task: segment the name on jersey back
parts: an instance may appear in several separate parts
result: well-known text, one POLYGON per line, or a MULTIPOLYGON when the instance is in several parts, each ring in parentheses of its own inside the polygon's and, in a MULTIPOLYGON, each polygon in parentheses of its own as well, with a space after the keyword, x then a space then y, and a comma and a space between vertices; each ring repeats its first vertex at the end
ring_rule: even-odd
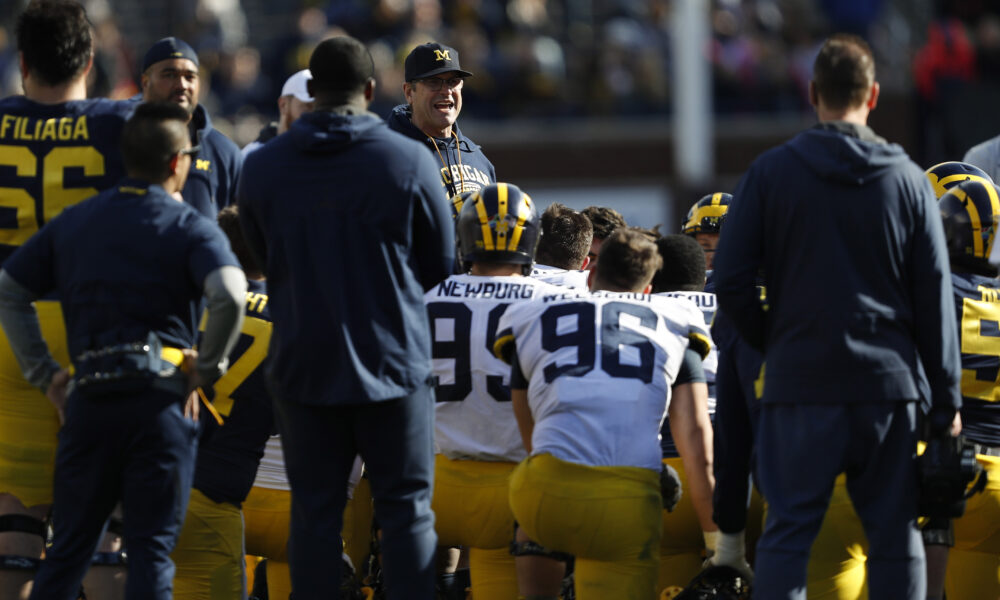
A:
POLYGON ((89 134, 86 116, 39 119, 23 116, 17 116, 6 114, 0 120, 0 139, 4 139, 28 141, 44 141, 49 140, 68 141, 89 140, 89 134))
POLYGON ((531 299, 534 293, 534 285, 530 283, 485 282, 469 283, 450 279, 441 283, 438 289, 437 296, 494 298, 499 299, 531 299))

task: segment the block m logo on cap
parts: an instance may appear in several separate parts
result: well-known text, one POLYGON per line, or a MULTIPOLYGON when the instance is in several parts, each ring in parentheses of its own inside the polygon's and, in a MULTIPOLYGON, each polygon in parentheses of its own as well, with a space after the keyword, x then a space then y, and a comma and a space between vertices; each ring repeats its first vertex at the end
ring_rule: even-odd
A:
POLYGON ((451 61, 450 52, 449 50, 439 50, 435 49, 434 52, 436 61, 451 61))

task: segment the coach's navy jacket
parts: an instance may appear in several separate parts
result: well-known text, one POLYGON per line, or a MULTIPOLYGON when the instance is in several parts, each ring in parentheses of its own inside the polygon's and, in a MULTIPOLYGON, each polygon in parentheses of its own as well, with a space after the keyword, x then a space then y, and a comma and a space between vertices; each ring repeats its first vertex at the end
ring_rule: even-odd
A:
POLYGON ((274 329, 270 350, 270 378, 282 400, 317 405, 355 404, 403 397, 428 383, 431 377, 431 342, 422 293, 451 274, 454 263, 454 232, 449 208, 434 160, 420 144, 390 130, 381 118, 369 113, 357 115, 318 111, 304 115, 286 132, 247 156, 238 194, 241 220, 248 243, 265 269, 274 329))
POLYGON ((431 138, 411 122, 412 109, 407 103, 394 108, 388 119, 389 127, 394 130, 422 143, 429 149, 439 168, 442 183, 448 196, 453 197, 465 191, 476 191, 496 182, 495 168, 482 152, 481 147, 474 143, 459 130, 457 123, 452 126, 455 135, 448 139, 431 138))
POLYGON ((918 399, 929 381, 932 401, 943 405, 959 407, 960 360, 946 244, 935 197, 928 180, 898 145, 888 144, 868 128, 841 122, 820 124, 758 158, 740 182, 722 232, 713 276, 721 310, 728 312, 745 339, 765 352, 766 372, 763 402, 844 402, 918 399), (754 283, 760 270, 767 286, 769 310, 762 310, 754 283), (921 382, 921 361, 928 381, 921 382))

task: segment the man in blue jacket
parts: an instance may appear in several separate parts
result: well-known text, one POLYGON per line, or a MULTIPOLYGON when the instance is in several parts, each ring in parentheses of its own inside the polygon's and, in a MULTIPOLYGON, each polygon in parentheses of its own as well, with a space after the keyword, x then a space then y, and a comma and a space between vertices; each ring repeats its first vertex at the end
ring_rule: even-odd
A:
POLYGON ((62 212, 5 261, 0 274, 0 320, 27 381, 42 390, 65 418, 59 436, 53 491, 53 539, 34 581, 31 599, 70 600, 78 597, 80 584, 113 507, 122 502, 128 556, 127 599, 169 600, 174 569, 170 557, 188 501, 197 444, 197 396, 192 389, 210 385, 224 372, 243 317, 246 280, 220 229, 195 211, 170 196, 183 185, 194 151, 185 132, 186 113, 171 103, 152 103, 139 106, 122 131, 122 155, 128 176, 116 186, 62 212), (65 317, 68 348, 73 367, 73 386, 66 390, 72 375, 53 358, 41 333, 33 301, 54 290, 59 296, 65 317), (205 332, 197 354, 192 350, 203 296, 207 307, 205 332))
POLYGON ((449 198, 468 191, 476 191, 497 182, 494 166, 484 155, 481 148, 461 133, 456 122, 462 108, 462 91, 465 78, 472 76, 470 72, 461 69, 457 50, 438 43, 428 43, 415 47, 405 60, 403 92, 407 103, 394 108, 388 120, 390 128, 424 144, 438 160, 442 183, 449 198))
POLYGON ((958 385, 960 368, 947 250, 933 191, 920 170, 897 145, 890 145, 865 125, 879 93, 871 50, 859 37, 836 34, 825 43, 816 60, 809 94, 821 123, 756 160, 737 187, 715 261, 715 281, 719 304, 749 343, 765 352, 766 370, 759 429, 758 461, 761 489, 769 505, 766 528, 757 550, 757 598, 804 598, 809 548, 821 525, 837 475, 846 472, 848 490, 870 542, 868 561, 870 595, 874 598, 923 598, 925 593, 924 555, 917 523, 917 488, 915 462, 917 403, 922 389, 930 389, 930 424, 935 433, 949 432, 960 400, 958 385), (763 309, 754 283, 759 271, 765 278, 769 309, 763 309))
POLYGON ((292 519, 289 555, 293 590, 297 599, 328 598, 340 581, 340 554, 330 544, 340 536, 347 483, 355 455, 360 453, 369 471, 376 516, 383 533, 383 556, 389 599, 433 599, 436 536, 430 504, 433 467, 433 400, 430 332, 422 294, 450 274, 454 264, 454 234, 450 211, 432 156, 418 143, 392 132, 381 119, 367 110, 374 93, 373 62, 365 46, 351 37, 336 37, 323 41, 311 55, 309 89, 317 107, 294 123, 290 130, 248 156, 239 194, 241 221, 248 244, 266 273, 273 324, 269 375, 276 400, 276 421, 281 434, 292 495, 292 519))
POLYGON ((215 129, 205 108, 198 103, 200 84, 198 56, 190 45, 178 38, 168 37, 157 41, 147 52, 143 61, 141 83, 143 101, 165 101, 177 103, 190 114, 188 125, 192 144, 200 148, 198 154, 194 156, 189 176, 181 194, 184 200, 214 222, 219 210, 235 202, 236 189, 242 166, 242 156, 237 145, 222 133, 215 129))

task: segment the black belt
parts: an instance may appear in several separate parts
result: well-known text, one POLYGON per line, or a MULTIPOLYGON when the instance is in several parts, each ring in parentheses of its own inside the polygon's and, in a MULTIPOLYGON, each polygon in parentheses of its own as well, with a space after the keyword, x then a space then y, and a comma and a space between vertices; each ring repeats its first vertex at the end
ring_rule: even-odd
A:
POLYGON ((975 451, 977 455, 981 455, 995 457, 1000 457, 1000 446, 991 446, 980 444, 975 444, 975 451))

